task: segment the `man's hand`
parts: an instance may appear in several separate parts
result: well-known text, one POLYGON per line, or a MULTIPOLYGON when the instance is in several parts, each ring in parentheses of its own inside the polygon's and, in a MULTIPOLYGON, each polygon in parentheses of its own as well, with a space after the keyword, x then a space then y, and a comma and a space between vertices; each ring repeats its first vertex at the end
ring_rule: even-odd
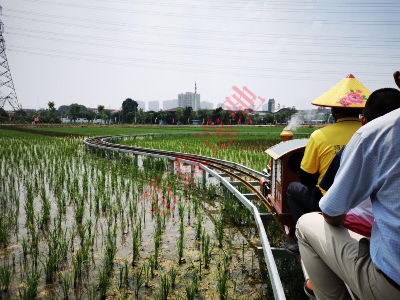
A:
POLYGON ((395 71, 393 75, 396 85, 400 88, 400 71, 395 71))
POLYGON ((346 218, 346 214, 338 215, 340 216, 335 216, 333 217, 326 214, 322 212, 324 218, 327 223, 334 226, 339 226, 344 224, 346 218))

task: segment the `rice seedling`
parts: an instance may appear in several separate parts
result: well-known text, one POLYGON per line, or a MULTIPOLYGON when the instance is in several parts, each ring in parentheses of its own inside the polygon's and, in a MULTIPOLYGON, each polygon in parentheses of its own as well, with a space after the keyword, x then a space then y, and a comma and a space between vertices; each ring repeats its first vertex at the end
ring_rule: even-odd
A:
POLYGON ((160 275, 160 293, 159 291, 160 299, 163 300, 167 300, 170 293, 171 286, 170 277, 166 274, 165 273, 160 275))
POLYGON ((46 195, 46 191, 44 185, 43 187, 42 185, 40 194, 42 206, 42 215, 40 223, 40 227, 44 229, 47 225, 50 219, 50 211, 51 207, 50 202, 47 196, 46 195))
POLYGON ((155 229, 154 238, 154 265, 156 270, 158 265, 159 252, 160 248, 161 238, 162 233, 160 227, 156 227, 155 229))
POLYGON ((219 243, 219 247, 222 248, 223 236, 223 224, 222 217, 218 217, 220 218, 216 218, 215 223, 215 234, 219 243))
POLYGON ((176 279, 178 274, 175 268, 172 266, 170 270, 170 276, 171 288, 174 289, 176 285, 176 279))
POLYGON ((181 223, 183 222, 184 218, 185 209, 184 205, 182 201, 179 201, 178 206, 179 210, 179 214, 181 223))
POLYGON ((62 292, 63 298, 64 300, 68 300, 70 299, 69 295, 70 295, 71 284, 72 280, 71 275, 65 275, 62 271, 61 275, 62 285, 62 292))
POLYGON ((143 263, 143 270, 145 278, 145 287, 148 288, 149 286, 150 278, 151 280, 150 273, 150 265, 146 263, 143 263))
MULTIPOLYGON (((12 272, 9 266, 3 266, 5 267, 0 266, 0 291, 8 291, 12 278, 12 272)), ((0 297, 1 299, 1 295, 0 297)))
POLYGON ((32 185, 28 182, 26 188, 26 198, 24 206, 26 214, 27 224, 33 224, 34 222, 35 217, 34 212, 34 196, 33 189, 32 185))
POLYGON ((59 261, 58 252, 59 251, 54 251, 48 256, 44 256, 44 259, 43 257, 42 262, 45 274, 46 282, 47 283, 53 283, 55 271, 57 270, 57 266, 59 261))
POLYGON ((198 213, 197 216, 197 221, 195 229, 196 240, 197 239, 198 241, 201 237, 202 227, 202 217, 201 213, 198 213))
POLYGON ((108 267, 103 267, 103 269, 101 270, 99 270, 99 281, 98 286, 100 297, 101 299, 105 299, 106 297, 107 290, 109 285, 109 275, 110 269, 109 271, 108 267))
POLYGON ((140 245, 141 239, 141 225, 138 226, 132 230, 132 266, 135 266, 136 264, 136 260, 139 254, 140 245))
POLYGON ((194 286, 193 282, 187 282, 185 286, 186 295, 186 299, 189 300, 194 300, 195 298, 196 291, 196 287, 194 286))
POLYGON ((41 270, 38 270, 32 266, 32 268, 26 272, 27 278, 25 282, 24 286, 19 288, 19 298, 22 300, 28 300, 35 299, 37 295, 37 292, 40 275, 41 270))
POLYGON ((77 286, 78 280, 80 280, 82 276, 83 268, 86 261, 84 261, 82 250, 78 250, 75 255, 72 259, 73 269, 73 284, 75 289, 77 286))
POLYGON ((183 258, 184 240, 184 229, 183 222, 181 222, 180 225, 180 233, 179 238, 177 242, 178 254, 178 261, 180 265, 183 261, 182 258, 183 258))
POLYGON ((151 278, 154 278, 154 274, 155 266, 154 257, 152 254, 149 258, 149 263, 151 278))
POLYGON ((134 290, 135 296, 138 300, 139 295, 139 291, 141 286, 144 284, 145 280, 143 272, 144 270, 143 266, 139 268, 138 268, 135 273, 135 286, 134 290))
POLYGON ((9 228, 10 224, 9 224, 8 220, 5 215, 1 212, 0 215, 0 244, 4 245, 5 247, 8 243, 9 233, 9 228))
POLYGON ((229 274, 228 265, 228 261, 225 255, 224 254, 224 258, 219 262, 217 270, 217 286, 219 294, 219 299, 222 300, 227 300, 228 298, 228 284, 229 274))
POLYGON ((210 247, 210 236, 205 234, 205 230, 203 228, 202 241, 202 251, 204 266, 207 270, 209 267, 209 265, 211 258, 212 247, 210 247))
POLYGON ((126 287, 128 286, 129 270, 128 264, 125 260, 124 267, 123 265, 120 269, 120 281, 119 288, 126 287))

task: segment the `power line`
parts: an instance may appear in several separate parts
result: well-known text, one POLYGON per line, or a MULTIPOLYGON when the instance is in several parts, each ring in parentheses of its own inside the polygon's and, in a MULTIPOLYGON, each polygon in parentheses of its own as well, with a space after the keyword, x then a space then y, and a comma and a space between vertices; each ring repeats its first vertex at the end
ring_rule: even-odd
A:
MULTIPOLYGON (((287 6, 288 4, 293 5, 301 5, 301 6, 309 4, 315 6, 321 5, 332 6, 358 7, 367 6, 379 6, 383 5, 384 6, 389 5, 400 6, 400 3, 392 2, 347 2, 349 1, 342 2, 334 1, 336 2, 329 1, 325 2, 321 1, 317 2, 312 0, 310 1, 290 1, 278 0, 272 1, 274 0, 268 0, 252 1, 249 3, 249 1, 245 0, 245 3, 241 1, 237 0, 229 1, 223 1, 219 0, 218 3, 248 4, 261 4, 276 5, 280 5, 287 6)), ((113 3, 123 3, 132 4, 132 1, 128 0, 91 0, 94 1, 113 3)), ((192 0, 192 2, 198 1, 202 3, 215 3, 215 0, 192 0)), ((151 2, 135 1, 135 3, 152 3, 156 4, 158 2, 151 2)))
MULTIPOLYGON (((173 51, 164 49, 154 48, 146 48, 134 46, 129 49, 131 49, 140 51, 151 52, 166 54, 175 54, 193 56, 230 59, 238 59, 253 60, 262 61, 285 62, 291 62, 313 64, 311 63, 324 64, 333 64, 335 65, 344 64, 348 66, 351 65, 359 65, 366 66, 368 65, 376 67, 389 66, 393 66, 393 63, 380 63, 369 61, 362 62, 346 61, 341 60, 339 61, 309 60, 299 59, 291 59, 287 57, 281 58, 271 58, 248 56, 234 56, 220 55, 205 53, 188 52, 180 51, 173 51)), ((37 38, 36 36, 24 35, 28 37, 37 38)), ((101 40, 110 40, 105 38, 101 40)), ((61 35, 60 33, 56 35, 61 35)), ((129 42, 133 42, 128 40, 127 40, 129 42)))
MULTIPOLYGON (((179 31, 200 34, 219 34, 223 35, 232 34, 238 36, 272 37, 303 38, 312 38, 332 40, 344 39, 351 41, 365 41, 370 42, 375 40, 379 40, 387 42, 396 42, 400 41, 400 38, 363 37, 345 36, 333 36, 331 35, 327 36, 315 35, 317 36, 298 35, 263 33, 259 34, 252 32, 240 32, 224 31, 212 30, 192 29, 162 26, 142 25, 142 24, 114 22, 92 19, 80 18, 57 15, 38 13, 36 12, 8 9, 8 11, 17 13, 49 18, 68 20, 101 24, 125 27, 133 27, 171 31, 179 31)), ((80 24, 72 24, 45 20, 41 20, 11 15, 4 15, 7 17, 30 21, 64 25, 71 26, 83 26, 80 24)), ((86 26, 86 28, 103 29, 100 27, 86 26)), ((105 30, 110 30, 119 31, 115 29, 104 29, 105 30)), ((122 32, 128 32, 122 30, 118 30, 122 32)))
MULTIPOLYGON (((61 36, 77 38, 83 39, 98 40, 110 42, 137 43, 146 44, 147 42, 137 40, 127 39, 103 38, 90 35, 80 35, 64 33, 44 31, 40 30, 27 29, 15 27, 9 27, 7 28, 12 31, 7 31, 8 34, 10 34, 31 37, 28 34, 14 33, 15 31, 18 32, 40 33, 40 34, 61 36)), ((247 44, 255 43, 258 45, 262 44, 271 45, 271 41, 251 40, 236 39, 222 38, 198 37, 192 36, 170 35, 162 33, 156 33, 139 31, 135 31, 134 34, 142 34, 147 35, 181 37, 191 39, 211 41, 226 42, 238 42, 247 44)), ((275 46, 278 45, 287 45, 310 46, 329 46, 330 48, 335 47, 342 47, 345 45, 339 44, 325 43, 318 41, 314 43, 310 42, 305 43, 304 38, 300 41, 296 42, 278 42, 273 41, 275 46)), ((384 47, 389 48, 393 47, 397 50, 399 46, 397 45, 365 45, 357 43, 353 44, 346 43, 345 46, 347 47, 351 46, 355 46, 359 47, 363 49, 372 48, 380 48, 384 47)), ((115 30, 109 29, 111 31, 115 30)))
MULTIPOLYGON (((176 70, 181 71, 187 69, 175 68, 175 66, 184 66, 202 68, 233 69, 255 71, 273 71, 275 74, 267 77, 275 77, 276 72, 285 72, 283 73, 291 72, 297 74, 311 74, 336 75, 336 74, 340 75, 343 73, 339 71, 326 71, 298 69, 276 68, 259 68, 222 65, 200 64, 174 62, 176 61, 169 62, 157 60, 140 59, 128 57, 121 57, 77 52, 31 47, 27 47, 15 45, 8 46, 14 51, 32 54, 44 54, 52 56, 75 59, 80 60, 96 62, 102 62, 119 65, 126 63, 132 66, 149 66, 149 64, 156 64, 153 68, 161 67, 161 65, 171 65, 174 67, 162 67, 167 70, 176 70), (100 59, 105 59, 118 60, 116 61, 110 61, 98 60, 100 59), (129 63, 126 61, 131 61, 136 63, 129 63)), ((385 77, 389 75, 386 73, 380 73, 374 72, 373 74, 362 72, 357 72, 357 74, 378 77, 385 77)), ((196 72, 200 71, 214 74, 216 71, 212 70, 207 71, 200 69, 192 69, 190 70, 196 72)), ((238 73, 247 76, 256 76, 261 74, 256 74, 238 73)), ((221 72, 223 73, 217 71, 219 74, 231 74, 233 73, 221 72)), ((303 77, 309 79, 311 77, 303 77)))
POLYGON ((345 20, 339 20, 341 21, 327 19, 319 20, 290 19, 256 18, 243 18, 220 16, 189 14, 182 14, 157 12, 140 10, 131 10, 108 7, 101 7, 78 4, 63 3, 44 0, 22 0, 25 1, 67 7, 86 9, 108 11, 126 13, 144 14, 168 17, 181 18, 196 18, 232 21, 239 22, 265 22, 269 23, 273 22, 275 23, 280 22, 292 24, 312 24, 316 22, 322 22, 326 25, 357 25, 370 26, 374 25, 387 26, 391 26, 400 25, 400 21, 392 21, 384 20, 386 21, 370 20, 365 21, 345 20))
MULTIPOLYGON (((324 51, 322 52, 318 52, 302 51, 304 52, 281 50, 277 51, 264 49, 262 50, 258 50, 250 48, 245 49, 239 48, 235 48, 235 52, 265 53, 285 54, 290 54, 310 56, 314 56, 316 55, 332 57, 332 56, 339 57, 363 57, 372 58, 370 57, 379 58, 389 59, 396 58, 400 58, 400 55, 386 55, 382 57, 378 54, 347 53, 329 52, 324 51)), ((94 46, 107 47, 121 49, 132 50, 136 50, 137 48, 130 46, 122 46, 96 43, 84 41, 75 41, 66 39, 50 37, 46 37, 24 34, 13 33, 15 35, 19 35, 21 36, 51 40, 63 42, 68 42, 76 44, 76 43, 94 46)), ((229 51, 232 49, 221 47, 197 46, 177 44, 172 44, 152 42, 146 42, 140 41, 141 44, 153 45, 154 46, 183 48, 203 50, 210 50, 229 51)))
MULTIPOLYGON (((264 2, 263 5, 269 5, 266 7, 256 7, 258 13, 259 12, 269 12, 273 11, 282 12, 310 12, 334 14, 340 13, 343 14, 379 13, 396 13, 400 12, 393 9, 400 8, 399 4, 394 3, 383 5, 376 4, 372 5, 358 4, 338 5, 334 3, 330 6, 328 2, 323 4, 324 8, 317 8, 321 3, 316 2, 312 3, 312 7, 304 7, 308 5, 300 2, 291 2, 289 6, 293 9, 288 9, 288 3, 272 3, 264 2), (332 10, 331 8, 344 8, 341 10, 332 10), (367 11, 361 11, 362 8, 371 9, 367 11), (352 11, 350 8, 357 9, 357 11, 352 11), (376 10, 379 9, 390 9, 388 10, 376 10), (330 10, 326 10, 327 7, 330 10)), ((235 11, 245 11, 254 10, 255 7, 248 7, 262 3, 251 2, 246 4, 246 6, 237 7, 200 5, 196 5, 184 3, 158 2, 138 1, 134 1, 135 5, 139 4, 139 5, 163 7, 185 8, 214 10, 235 11)), ((109 3, 132 4, 132 2, 126 1, 95 0, 94 0, 92 0, 98 2, 109 3)), ((32 2, 49 3, 41 0, 22 0, 25 1, 32 2)), ((235 3, 237 6, 238 2, 235 3)))
MULTIPOLYGON (((278 79, 299 80, 326 81, 330 82, 338 79, 336 78, 329 78, 325 76, 323 77, 320 76, 316 77, 292 76, 281 76, 274 74, 275 75, 255 74, 249 74, 231 73, 216 71, 197 70, 191 69, 171 68, 167 68, 160 66, 151 66, 140 64, 133 64, 124 62, 118 63, 114 62, 97 60, 90 58, 70 57, 72 56, 59 55, 51 53, 41 53, 29 51, 19 50, 13 50, 16 52, 49 57, 63 58, 87 62, 92 62, 105 64, 117 66, 132 67, 133 66, 151 69, 171 71, 187 72, 192 73, 200 73, 212 75, 246 76, 249 77, 278 79)), ((363 80, 363 82, 367 83, 384 84, 388 84, 388 81, 379 81, 375 80, 363 80)), ((391 76, 388 75, 388 77, 391 81, 391 76)))

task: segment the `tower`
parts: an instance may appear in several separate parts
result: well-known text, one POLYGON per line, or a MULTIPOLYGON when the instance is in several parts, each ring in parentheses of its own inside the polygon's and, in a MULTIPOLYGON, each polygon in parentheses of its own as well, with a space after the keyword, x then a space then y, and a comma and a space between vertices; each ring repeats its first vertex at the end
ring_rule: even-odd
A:
MULTIPOLYGON (((5 49, 6 51, 5 41, 3 36, 4 28, 4 24, 0 19, 0 108, 4 108, 7 101, 14 111, 20 110, 22 107, 18 101, 17 96, 12 78, 11 73, 6 54, 5 49)), ((0 5, 0 16, 1 14, 1 7, 0 5)))
POLYGON ((200 95, 197 94, 197 83, 195 80, 195 88, 194 99, 192 101, 192 106, 193 110, 197 111, 200 107, 200 95))

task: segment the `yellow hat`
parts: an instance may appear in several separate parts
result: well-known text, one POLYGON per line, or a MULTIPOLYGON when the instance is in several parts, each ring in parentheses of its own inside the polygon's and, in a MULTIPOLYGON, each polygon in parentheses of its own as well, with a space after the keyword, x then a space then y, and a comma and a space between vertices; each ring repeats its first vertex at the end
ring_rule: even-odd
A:
POLYGON ((367 100, 371 93, 367 88, 363 85, 350 73, 347 77, 342 80, 329 90, 312 102, 313 105, 329 107, 335 107, 358 108, 364 108, 367 100))

